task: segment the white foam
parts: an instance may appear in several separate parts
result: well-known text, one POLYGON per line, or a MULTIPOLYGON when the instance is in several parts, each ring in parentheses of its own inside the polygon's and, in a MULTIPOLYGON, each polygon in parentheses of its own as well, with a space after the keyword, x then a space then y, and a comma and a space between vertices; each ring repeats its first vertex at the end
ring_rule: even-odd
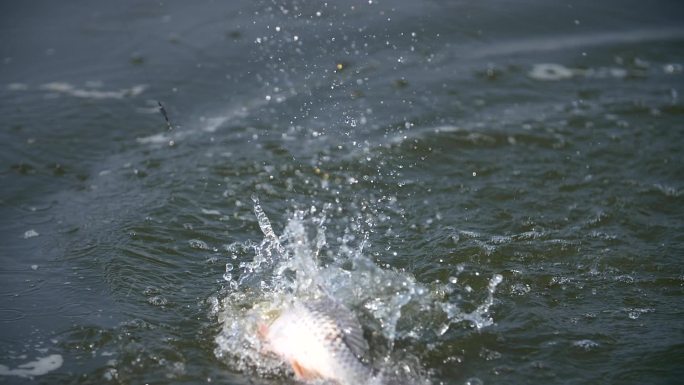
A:
POLYGON ((23 235, 24 239, 27 239, 39 236, 39 233, 33 229, 32 229, 25 231, 25 233, 23 235))
POLYGON ((53 82, 44 84, 40 87, 41 89, 53 92, 66 94, 75 97, 93 99, 122 99, 126 97, 136 97, 147 89, 147 85, 138 85, 128 88, 110 91, 104 91, 93 89, 78 88, 71 84, 63 82, 53 82))
POLYGON ((528 72, 528 76, 536 80, 549 81, 554 81, 568 79, 572 78, 576 73, 572 70, 559 64, 551 63, 540 63, 534 65, 532 69, 528 72))
POLYGON ((31 377, 43 375, 55 370, 61 367, 63 363, 63 357, 58 354, 54 354, 29 362, 19 365, 16 369, 11 369, 4 365, 0 365, 0 375, 26 377, 31 377))
POLYGON ((210 209, 206 209, 202 208, 201 210, 202 214, 208 215, 219 216, 221 215, 221 212, 218 210, 210 209))
POLYGON ((137 142, 141 144, 155 144, 168 143, 171 139, 171 137, 163 133, 160 133, 156 134, 144 137, 140 137, 136 139, 137 142))

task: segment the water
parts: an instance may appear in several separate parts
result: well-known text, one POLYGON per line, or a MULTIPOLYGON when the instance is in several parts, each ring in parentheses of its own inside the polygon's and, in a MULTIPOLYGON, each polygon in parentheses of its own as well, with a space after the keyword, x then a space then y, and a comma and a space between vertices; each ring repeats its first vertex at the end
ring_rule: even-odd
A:
POLYGON ((105 2, 3 4, 0 8, 0 144, 0 294, 0 383, 165 383, 294 384, 278 361, 260 356, 253 337, 254 319, 293 295, 325 289, 354 310, 370 340, 376 366, 421 384, 542 383, 676 383, 684 373, 682 240, 684 171, 681 89, 684 83, 683 6, 676 2, 423 2, 375 0, 327 2, 233 1, 229 3, 133 2, 124 7, 105 2), (174 129, 168 130, 156 102, 164 103, 174 129))

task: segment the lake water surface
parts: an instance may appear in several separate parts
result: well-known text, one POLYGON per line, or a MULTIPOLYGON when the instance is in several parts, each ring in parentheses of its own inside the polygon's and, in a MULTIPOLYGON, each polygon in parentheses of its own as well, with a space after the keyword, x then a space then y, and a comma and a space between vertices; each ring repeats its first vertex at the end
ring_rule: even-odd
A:
POLYGON ((267 309, 278 299, 318 286, 352 309, 362 323, 378 367, 417 384, 675 384, 684 376, 684 39, 684 3, 677 1, 387 1, 174 1, 72 1, 4 2, 0 11, 0 383, 83 384, 296 384, 290 373, 276 361, 261 356, 254 338, 254 309, 267 309), (163 102, 173 128, 169 130, 157 105, 163 102))

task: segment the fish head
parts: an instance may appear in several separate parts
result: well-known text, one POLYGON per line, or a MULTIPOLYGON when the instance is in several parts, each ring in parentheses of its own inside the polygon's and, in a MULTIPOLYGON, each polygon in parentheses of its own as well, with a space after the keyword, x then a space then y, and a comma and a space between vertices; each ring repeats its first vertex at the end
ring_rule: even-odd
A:
POLYGON ((301 325, 296 313, 291 309, 286 309, 277 316, 271 323, 261 322, 257 324, 257 334, 262 344, 263 351, 267 353, 272 353, 285 359, 289 359, 298 354, 292 343, 301 335, 302 331, 301 325))

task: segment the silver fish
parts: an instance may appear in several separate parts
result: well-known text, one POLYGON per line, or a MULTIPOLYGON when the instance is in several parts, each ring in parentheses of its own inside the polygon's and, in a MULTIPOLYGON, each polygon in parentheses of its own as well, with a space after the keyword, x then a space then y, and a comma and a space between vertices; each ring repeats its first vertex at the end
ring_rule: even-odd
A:
POLYGON ((373 369, 361 360, 368 352, 368 344, 364 338, 360 324, 351 311, 342 305, 330 299, 320 299, 312 301, 295 300, 269 325, 261 324, 258 331, 265 351, 275 354, 285 362, 290 364, 297 378, 304 381, 325 380, 341 385, 360 385, 367 384, 374 379, 373 369))

